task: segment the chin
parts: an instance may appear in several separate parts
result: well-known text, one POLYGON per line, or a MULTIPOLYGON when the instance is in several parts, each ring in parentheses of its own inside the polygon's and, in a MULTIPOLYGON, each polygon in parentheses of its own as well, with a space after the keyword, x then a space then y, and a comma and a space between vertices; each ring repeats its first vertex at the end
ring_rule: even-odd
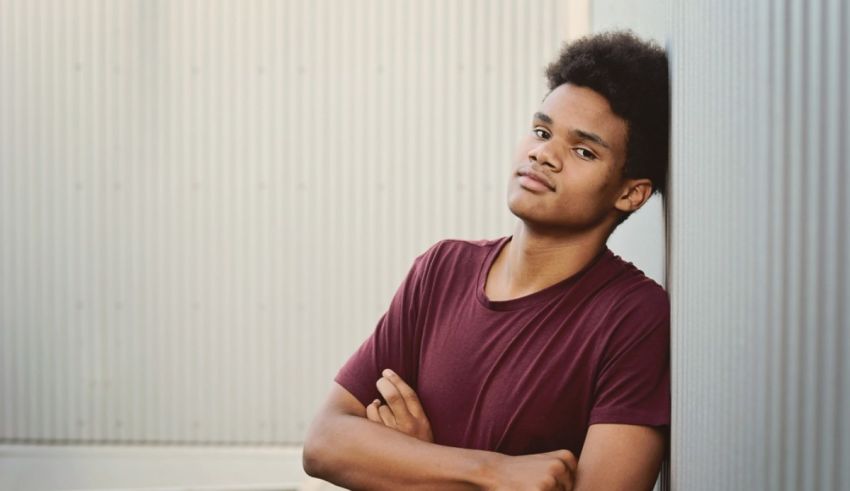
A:
POLYGON ((512 200, 509 196, 508 203, 508 207, 512 214, 521 220, 529 227, 543 231, 585 231, 599 227, 604 221, 604 217, 581 217, 572 215, 570 210, 563 210, 555 217, 552 216, 552 210, 547 211, 537 207, 529 206, 521 200, 512 200))
POLYGON ((544 214, 530 206, 522 202, 522 200, 512 199, 509 196, 508 203, 508 208, 512 214, 524 222, 542 225, 549 223, 545 218, 544 214))
POLYGON ((523 218, 526 213, 525 208, 520 201, 510 194, 508 195, 507 201, 507 205, 511 213, 519 218, 523 218))
POLYGON ((507 204, 512 213, 516 214, 522 210, 530 211, 534 208, 540 208, 541 203, 539 199, 534 199, 538 196, 529 196, 529 193, 520 188, 509 188, 507 195, 507 204))

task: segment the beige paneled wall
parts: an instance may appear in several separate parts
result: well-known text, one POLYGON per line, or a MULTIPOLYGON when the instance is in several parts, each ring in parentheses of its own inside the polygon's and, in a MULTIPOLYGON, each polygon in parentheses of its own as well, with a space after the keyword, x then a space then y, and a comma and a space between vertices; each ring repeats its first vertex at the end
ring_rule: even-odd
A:
POLYGON ((338 366, 371 330, 416 254, 443 237, 483 238, 511 233, 512 221, 503 200, 512 151, 545 89, 541 70, 554 55, 564 34, 562 1, 448 1, 62 1, 0 0, 0 405, 0 440, 10 442, 297 443, 338 366))

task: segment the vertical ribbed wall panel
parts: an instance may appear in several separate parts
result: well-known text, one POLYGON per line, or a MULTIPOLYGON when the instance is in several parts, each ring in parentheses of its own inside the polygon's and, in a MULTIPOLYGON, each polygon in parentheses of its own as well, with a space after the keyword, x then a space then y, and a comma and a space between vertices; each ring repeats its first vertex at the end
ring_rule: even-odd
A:
POLYGON ((0 370, 0 441, 79 442, 297 443, 339 365, 371 330, 416 255, 444 237, 484 238, 512 232, 504 196, 513 150, 545 89, 542 70, 560 46, 562 7, 560 1, 309 1, 49 1, 0 0, 0 370))
POLYGON ((668 283, 673 312, 673 413, 671 485, 674 490, 844 490, 850 488, 850 363, 845 359, 850 351, 850 260, 850 206, 845 191, 849 189, 850 91, 850 6, 843 0, 733 2, 645 1, 628 3, 594 1, 593 29, 625 25, 658 38, 670 47, 673 94, 672 168, 668 212, 670 229, 668 283))
POLYGON ((673 410, 671 485, 674 490, 842 490, 850 487, 850 364, 845 360, 850 350, 850 261, 845 257, 850 247, 850 204, 847 199, 850 128, 850 40, 850 6, 843 0, 819 0, 683 2, 650 0, 626 3, 598 0, 593 2, 592 28, 629 27, 660 40, 670 47, 673 100, 672 164, 669 200, 668 288, 672 301, 673 410))
POLYGON ((849 27, 846 2, 813 2, 717 3, 678 12, 672 26, 674 78, 674 163, 671 208, 671 292, 674 310, 676 385, 672 483, 675 489, 846 489, 850 482, 838 475, 850 462, 839 446, 850 439, 837 416, 850 410, 846 400, 848 367, 841 362, 846 352, 848 292, 842 285, 848 276, 845 257, 848 205, 842 194, 850 184, 844 168, 847 161, 847 98, 850 88, 845 33, 849 27), (729 470, 719 475, 712 468, 729 470))

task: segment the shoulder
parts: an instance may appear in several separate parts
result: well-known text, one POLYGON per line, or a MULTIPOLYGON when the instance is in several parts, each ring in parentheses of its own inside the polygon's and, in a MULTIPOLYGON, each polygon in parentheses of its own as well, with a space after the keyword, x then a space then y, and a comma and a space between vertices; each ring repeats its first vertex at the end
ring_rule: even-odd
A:
POLYGON ((434 244, 423 254, 436 253, 446 254, 482 251, 488 251, 493 247, 505 240, 506 236, 494 239, 489 239, 471 240, 451 238, 443 239, 434 244))
POLYGON ((598 326, 604 336, 638 336, 652 332, 669 330, 670 314, 670 306, 668 294, 662 286, 647 276, 633 264, 607 250, 599 269, 604 277, 601 281, 603 286, 597 290, 592 300, 593 309, 599 322, 598 326))
POLYGON ((438 241, 417 257, 415 261, 425 267, 431 267, 442 264, 451 264, 459 262, 477 261, 477 260, 487 256, 491 251, 506 239, 506 237, 494 239, 469 240, 449 238, 438 241))
POLYGON ((669 309, 669 298, 665 289, 633 264, 608 250, 605 259, 607 272, 610 276, 602 294, 611 304, 623 307, 646 306, 657 308, 669 309))
POLYGON ((416 257, 411 272, 415 281, 420 282, 427 288, 434 288, 457 287, 476 278, 481 266, 485 261, 489 253, 506 238, 489 240, 478 240, 444 239, 435 243, 422 253, 416 257))

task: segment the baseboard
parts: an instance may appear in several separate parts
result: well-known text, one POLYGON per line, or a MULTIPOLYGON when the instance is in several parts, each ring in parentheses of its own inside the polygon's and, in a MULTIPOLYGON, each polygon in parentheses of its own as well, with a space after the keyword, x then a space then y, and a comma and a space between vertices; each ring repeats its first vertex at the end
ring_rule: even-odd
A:
POLYGON ((301 447, 207 447, 83 445, 0 445, 0 491, 78 491, 82 490, 147 491, 296 491, 308 480, 301 467, 301 447))

